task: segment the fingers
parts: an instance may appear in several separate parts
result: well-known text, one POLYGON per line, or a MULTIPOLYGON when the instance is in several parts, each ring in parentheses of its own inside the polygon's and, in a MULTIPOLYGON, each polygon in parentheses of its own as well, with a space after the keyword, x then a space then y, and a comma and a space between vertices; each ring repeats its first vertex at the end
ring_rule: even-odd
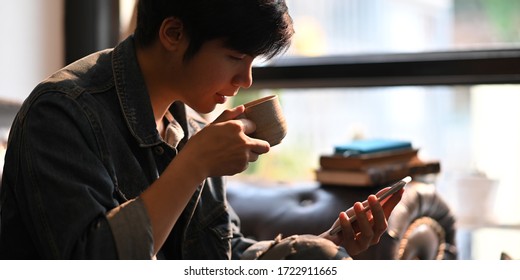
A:
POLYGON ((235 119, 240 116, 244 112, 245 108, 243 105, 241 105, 234 108, 223 111, 220 116, 217 117, 213 122, 215 123, 222 122, 235 119))
POLYGON ((401 200, 402 196, 404 193, 405 189, 402 189, 400 190, 391 196, 386 200, 383 202, 382 203, 385 217, 386 217, 387 220, 395 207, 401 200))
MULTIPOLYGON (((263 140, 255 139, 246 135, 246 132, 254 130, 256 126, 250 120, 242 119, 232 119, 227 121, 217 122, 206 125, 203 129, 192 136, 186 145, 182 150, 200 160, 198 165, 202 169, 203 173, 209 176, 227 176, 236 174, 245 170, 250 162, 257 161, 260 155, 267 153, 270 149, 269 143, 263 140)), ((240 109, 228 111, 221 115, 221 120, 231 117, 242 111, 240 109)))
POLYGON ((379 197, 383 194, 390 189, 390 187, 387 187, 383 188, 376 193, 376 196, 379 197))
POLYGON ((257 161, 260 155, 260 154, 250 151, 249 153, 249 157, 248 161, 250 162, 254 162, 257 161))
MULTIPOLYGON (((388 219, 391 213, 395 207, 400 201, 404 192, 406 187, 391 195, 390 197, 386 198, 379 203, 383 205, 384 212, 387 219, 388 219)), ((386 191, 390 189, 390 187, 386 187, 377 192, 377 194, 376 194, 378 197, 385 193, 386 191)))
MULTIPOLYGON (((246 139, 246 144, 250 151, 251 159, 253 159, 249 161, 255 161, 259 155, 269 152, 270 146, 268 142, 263 140, 249 137, 248 135, 256 130, 256 126, 255 123, 248 119, 242 118, 244 119, 235 119, 229 120, 229 123, 233 123, 238 126, 243 138, 246 139)), ((240 113, 240 110, 236 111, 240 113)), ((225 123, 222 121, 222 125, 225 123)))
POLYGON ((383 208, 375 195, 372 195, 367 198, 371 210, 372 216, 372 228, 373 232, 372 245, 378 243, 381 236, 386 230, 388 226, 387 219, 383 208))
POLYGON ((345 212, 341 212, 339 216, 339 221, 342 229, 341 234, 345 242, 343 242, 345 248, 350 255, 356 255, 360 252, 355 241, 356 239, 356 234, 352 226, 346 213, 345 212))
POLYGON ((352 255, 356 255, 373 245, 378 243, 381 237, 388 227, 386 211, 385 210, 394 208, 397 200, 398 203, 403 191, 397 192, 395 198, 391 198, 387 201, 388 205, 382 206, 375 195, 370 195, 367 199, 369 211, 366 210, 362 203, 356 202, 353 207, 353 211, 356 216, 355 222, 351 223, 344 212, 340 216, 340 220, 342 228, 342 233, 344 248, 352 255), (345 219, 341 217, 345 215, 345 219))
POLYGON ((371 245, 371 233, 372 231, 368 220, 366 214, 363 210, 364 208, 360 202, 356 202, 353 207, 355 213, 357 217, 356 221, 353 223, 357 226, 354 227, 350 222, 349 218, 345 212, 340 213, 339 219, 342 229, 341 233, 344 247, 351 256, 355 256, 364 251, 371 245))
POLYGON ((372 240, 374 236, 374 233, 371 222, 369 220, 368 213, 364 211, 364 206, 359 202, 354 205, 354 210, 356 214, 357 218, 357 225, 359 229, 359 233, 356 238, 357 243, 360 250, 365 250, 372 244, 372 240))
MULTIPOLYGON (((400 200, 404 190, 400 190, 385 201, 383 206, 379 201, 376 195, 369 195, 364 206, 362 202, 356 202, 350 210, 349 214, 342 212, 339 216, 339 222, 341 226, 341 232, 334 236, 326 236, 337 244, 341 244, 351 256, 355 256, 366 250, 371 246, 377 244, 389 225, 387 219, 390 213, 400 200), (356 220, 352 222, 348 217, 354 215, 356 216, 356 220)), ((383 189, 380 194, 385 191, 383 189)))
POLYGON ((256 126, 255 123, 248 119, 240 119, 236 120, 242 127, 243 132, 247 135, 255 131, 256 130, 256 126))
MULTIPOLYGON (((256 124, 252 121, 246 118, 244 114, 245 108, 242 104, 232 109, 225 110, 214 122, 215 123, 229 121, 233 120, 241 127, 244 134, 249 135, 256 130, 256 124)), ((261 154, 269 152, 270 145, 265 141, 262 142, 256 142, 256 145, 252 148, 252 152, 257 154, 261 154)))
POLYGON ((255 161, 258 157, 258 155, 263 154, 269 152, 270 148, 270 146, 268 142, 263 140, 252 138, 247 136, 247 134, 249 134, 255 131, 256 129, 256 125, 251 121, 247 119, 239 119, 235 121, 237 121, 239 125, 241 125, 243 133, 249 138, 250 146, 250 156, 252 160, 249 161, 255 161))

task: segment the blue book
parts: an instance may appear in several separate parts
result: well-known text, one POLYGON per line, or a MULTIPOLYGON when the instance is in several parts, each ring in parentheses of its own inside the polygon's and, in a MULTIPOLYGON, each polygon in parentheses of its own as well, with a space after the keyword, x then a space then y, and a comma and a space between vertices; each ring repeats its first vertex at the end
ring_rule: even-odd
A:
POLYGON ((402 149, 411 149, 413 144, 409 141, 398 140, 388 139, 363 139, 361 140, 355 140, 345 144, 336 145, 334 148, 334 153, 338 155, 343 155, 348 156, 362 154, 367 154, 371 153, 388 151, 402 149))

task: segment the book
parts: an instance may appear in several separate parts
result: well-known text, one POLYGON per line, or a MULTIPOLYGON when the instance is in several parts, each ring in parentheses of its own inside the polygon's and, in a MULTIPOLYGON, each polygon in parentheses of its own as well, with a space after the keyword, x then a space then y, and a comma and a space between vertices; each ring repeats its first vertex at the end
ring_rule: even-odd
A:
POLYGON ((326 169, 351 170, 362 170, 367 168, 396 163, 410 163, 416 159, 418 153, 418 149, 409 148, 399 149, 394 150, 346 156, 334 154, 328 155, 320 155, 319 162, 321 168, 326 169))
POLYGON ((426 162, 418 161, 411 162, 413 163, 391 164, 386 166, 374 167, 363 170, 342 170, 324 169, 322 168, 315 170, 315 176, 317 181, 324 185, 352 186, 363 187, 374 187, 389 184, 408 176, 422 175, 440 173, 440 162, 436 161, 430 161, 426 162))
POLYGON ((441 169, 440 162, 438 161, 429 161, 425 162, 419 161, 408 165, 408 168, 410 175, 420 175, 435 174, 440 173, 441 169))
POLYGON ((399 149, 411 149, 413 144, 409 141, 398 140, 388 139, 363 139, 361 140, 355 140, 348 143, 334 146, 334 154, 341 155, 348 155, 365 154, 379 152, 394 150, 399 149))
POLYGON ((364 171, 344 170, 335 170, 321 169, 315 170, 316 180, 324 185, 358 186, 359 187, 372 187, 390 183, 401 179, 409 175, 405 168, 391 172, 387 170, 376 168, 372 168, 364 171))

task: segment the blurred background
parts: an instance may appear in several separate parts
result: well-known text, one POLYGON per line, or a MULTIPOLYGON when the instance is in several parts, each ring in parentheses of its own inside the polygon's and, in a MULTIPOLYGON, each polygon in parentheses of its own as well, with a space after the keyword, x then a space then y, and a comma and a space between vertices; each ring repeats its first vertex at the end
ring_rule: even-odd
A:
MULTIPOLYGON (((461 259, 498 259, 500 252, 505 251, 520 259, 520 204, 516 200, 520 195, 520 84, 475 83, 467 85, 436 85, 291 88, 282 86, 278 88, 254 88, 246 91, 217 109, 214 115, 225 109, 268 94, 279 94, 290 130, 284 141, 242 174, 228 180, 245 180, 269 186, 270 181, 289 185, 314 180, 314 171, 318 166, 319 155, 332 153, 334 145, 361 138, 391 138, 409 140, 419 149, 420 158, 441 161, 442 172, 435 178, 436 187, 459 215, 461 259)), ((296 61, 300 58, 343 56, 351 57, 383 54, 411 54, 452 51, 499 50, 520 50, 520 0, 286 0, 295 24, 296 34, 289 52, 274 61, 296 61)), ((0 11, 0 99, 0 130, 5 141, 18 104, 24 100, 38 82, 65 65, 93 51, 112 47, 131 33, 135 1, 131 0, 20 0, 3 2, 0 11)), ((258 60, 257 67, 269 66, 271 62, 258 60)))

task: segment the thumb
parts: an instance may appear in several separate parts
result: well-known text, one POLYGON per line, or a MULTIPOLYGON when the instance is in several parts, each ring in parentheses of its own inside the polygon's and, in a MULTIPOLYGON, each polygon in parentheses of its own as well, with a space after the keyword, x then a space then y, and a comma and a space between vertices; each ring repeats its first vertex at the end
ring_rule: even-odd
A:
POLYGON ((228 109, 222 112, 213 122, 215 123, 222 122, 235 119, 245 112, 245 107, 242 105, 240 105, 236 107, 231 109, 228 109))
POLYGON ((255 131, 256 130, 256 126, 255 123, 248 119, 240 119, 236 121, 238 121, 242 124, 243 132, 247 135, 255 131))

